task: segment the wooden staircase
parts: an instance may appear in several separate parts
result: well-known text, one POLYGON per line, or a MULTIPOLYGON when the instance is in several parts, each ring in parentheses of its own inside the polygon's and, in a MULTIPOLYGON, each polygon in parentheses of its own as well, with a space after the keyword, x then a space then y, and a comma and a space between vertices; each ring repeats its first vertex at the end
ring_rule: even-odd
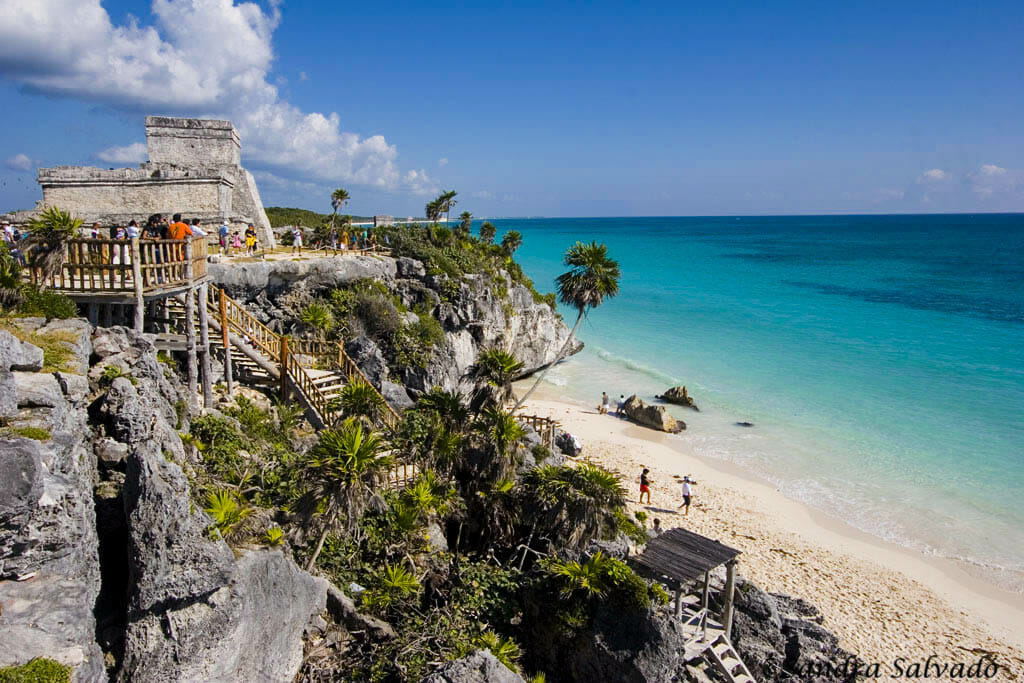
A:
POLYGON ((754 677, 743 662, 727 637, 723 632, 718 634, 705 651, 705 655, 718 670, 730 681, 737 683, 756 683, 754 677))
POLYGON ((732 683, 756 683, 756 679, 745 665, 726 634, 724 626, 710 617, 707 609, 700 608, 698 599, 693 596, 683 598, 687 606, 682 609, 682 617, 683 628, 688 637, 684 647, 684 660, 688 662, 699 659, 703 659, 732 683))
MULTIPOLYGON (((222 290, 211 285, 206 306, 210 325, 218 335, 230 356, 233 370, 237 371, 240 381, 267 386, 279 386, 283 395, 290 391, 297 395, 310 412, 317 428, 332 426, 342 415, 337 401, 345 384, 357 379, 373 386, 339 343, 314 340, 291 339, 273 332, 222 290)), ((380 421, 390 428, 397 426, 400 415, 381 397, 384 406, 380 421)), ((179 298, 168 299, 170 318, 184 320, 184 304, 179 298)))

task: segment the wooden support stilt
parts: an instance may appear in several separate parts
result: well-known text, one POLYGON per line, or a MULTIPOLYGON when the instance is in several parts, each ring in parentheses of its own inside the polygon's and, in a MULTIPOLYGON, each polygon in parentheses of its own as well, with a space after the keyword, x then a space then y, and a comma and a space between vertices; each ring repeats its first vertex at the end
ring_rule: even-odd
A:
POLYGON ((192 257, 191 241, 186 239, 185 244, 186 277, 189 286, 185 294, 185 320, 184 320, 186 340, 189 404, 193 410, 198 410, 198 381, 195 322, 196 289, 192 282, 191 255, 192 257))
POLYGON ((683 596, 682 586, 678 586, 675 591, 675 616, 677 620, 681 619, 683 610, 683 604, 682 600, 683 596))
POLYGON ((89 322, 93 327, 97 327, 99 324, 99 304, 93 303, 89 303, 87 306, 87 314, 89 322))
POLYGON ((225 379, 227 386, 228 395, 233 397, 233 387, 232 364, 230 345, 230 335, 228 325, 227 315, 226 294, 222 289, 219 296, 219 315, 220 327, 222 334, 222 341, 224 356, 224 365, 225 379))
POLYGON ((109 327, 113 326, 113 308, 112 304, 103 304, 101 311, 102 319, 102 323, 104 327, 109 327))
POLYGON ((208 296, 208 284, 204 283, 199 286, 199 303, 198 308, 200 328, 200 365, 202 389, 204 402, 204 407, 208 409, 213 407, 212 378, 208 317, 206 304, 208 296))
POLYGON ((138 238, 132 238, 130 246, 133 283, 135 298, 134 324, 133 327, 138 334, 144 332, 144 320, 145 306, 143 294, 143 287, 141 271, 141 258, 138 238))
POLYGON ((724 626, 726 638, 731 638, 731 632, 733 616, 736 564, 735 558, 726 564, 726 577, 724 603, 722 618, 722 622, 724 626))
POLYGON ((280 341, 280 393, 282 402, 287 400, 287 366, 289 355, 289 351, 288 340, 286 336, 281 336, 280 341))

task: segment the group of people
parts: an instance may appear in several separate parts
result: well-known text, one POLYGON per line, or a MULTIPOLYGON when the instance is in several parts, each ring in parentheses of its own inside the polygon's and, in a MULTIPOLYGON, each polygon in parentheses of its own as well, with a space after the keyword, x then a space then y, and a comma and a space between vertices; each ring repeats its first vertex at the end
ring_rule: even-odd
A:
MULTIPOLYGON (((678 508, 684 510, 684 514, 688 514, 690 507, 693 494, 693 486, 698 483, 687 474, 683 479, 681 486, 681 490, 683 502, 678 508)), ((651 502, 650 495, 650 489, 652 482, 649 468, 643 468, 639 478, 640 490, 639 503, 644 504, 644 497, 646 494, 646 502, 649 506, 651 502)))
MULTIPOLYGON (((109 227, 105 236, 99 222, 92 224, 90 235, 95 239, 106 237, 113 239, 184 240, 188 238, 207 237, 211 234, 203 225, 200 218, 187 219, 177 212, 169 219, 162 214, 152 214, 141 228, 136 220, 132 220, 125 226, 117 225, 109 227)), ((232 230, 225 218, 216 230, 220 252, 227 257, 244 249, 246 255, 255 255, 259 248, 256 230, 253 223, 249 223, 243 234, 236 229, 232 230)))
POLYGON ((9 221, 5 220, 0 223, 2 230, 2 239, 10 255, 22 265, 25 265, 25 259, 22 251, 20 242, 26 237, 23 232, 13 227, 9 221))
MULTIPOLYGON (((610 400, 606 392, 602 392, 602 398, 598 410, 600 414, 608 414, 610 407, 610 400)), ((613 414, 618 417, 625 417, 624 408, 626 401, 625 396, 620 394, 615 410, 613 414)))

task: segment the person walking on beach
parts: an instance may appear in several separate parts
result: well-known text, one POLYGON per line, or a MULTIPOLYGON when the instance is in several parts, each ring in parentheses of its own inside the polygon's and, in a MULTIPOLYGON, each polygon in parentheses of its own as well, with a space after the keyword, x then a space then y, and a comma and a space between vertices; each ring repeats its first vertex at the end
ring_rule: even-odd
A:
POLYGON ((606 392, 602 392, 602 398, 601 403, 599 407, 599 413, 603 415, 608 413, 609 404, 609 400, 608 396, 606 392))
POLYGON ((648 468, 644 468, 640 476, 640 494, 639 503, 644 504, 644 495, 646 492, 647 498, 647 504, 650 505, 650 483, 649 474, 650 470, 648 468))
POLYGON ((697 483, 687 475, 683 478, 682 486, 683 504, 678 507, 681 509, 685 508, 684 514, 688 515, 692 497, 692 489, 691 485, 695 485, 697 483))

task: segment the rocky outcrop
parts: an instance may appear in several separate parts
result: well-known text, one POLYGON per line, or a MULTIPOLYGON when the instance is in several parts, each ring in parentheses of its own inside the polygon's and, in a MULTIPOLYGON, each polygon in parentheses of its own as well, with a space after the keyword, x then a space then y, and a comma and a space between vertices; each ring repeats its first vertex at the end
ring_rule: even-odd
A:
POLYGON ((813 680, 822 683, 846 680, 841 674, 829 677, 828 670, 842 671, 844 663, 854 661, 853 655, 838 647, 838 639, 821 625, 822 616, 815 606, 801 599, 779 594, 770 594, 741 578, 737 584, 732 641, 744 662, 758 680, 810 680, 807 672, 818 672, 813 680))
POLYGON ((694 409, 696 411, 700 411, 691 396, 689 396, 685 386, 677 386, 666 390, 664 394, 655 397, 658 399, 670 403, 694 409))
POLYGON ((669 414, 664 406, 656 406, 646 404, 634 394, 628 398, 623 407, 623 411, 628 419, 641 425, 670 433, 678 433, 686 428, 685 423, 669 414))
MULTIPOLYGON (((507 273, 500 273, 498 282, 480 274, 469 274, 456 284, 443 275, 427 275, 422 263, 408 258, 346 256, 337 258, 210 265, 208 269, 217 284, 247 305, 254 315, 273 326, 283 319, 298 319, 301 309, 313 297, 366 278, 382 282, 408 307, 425 307, 441 324, 445 335, 424 367, 404 368, 400 373, 381 367, 375 353, 361 341, 359 352, 367 352, 359 364, 374 383, 387 381, 402 384, 412 396, 438 385, 449 390, 467 387, 466 373, 483 349, 495 347, 510 349, 524 365, 523 377, 552 363, 570 331, 548 304, 535 302, 529 288, 512 282, 507 273)), ((582 343, 575 339, 568 350, 569 355, 582 349, 582 343)))
POLYGON ((422 683, 525 683, 523 678, 500 662, 489 650, 478 650, 458 660, 446 664, 430 675, 422 679, 422 683))
MULTIPOLYGON (((73 388, 72 373, 64 373, 64 384, 52 373, 35 372, 42 367, 43 352, 33 345, 13 340, 4 332, 0 362, 0 391, 5 395, 4 412, 11 427, 33 427, 50 435, 42 441, 18 437, 0 439, 0 644, 0 666, 24 663, 34 657, 48 657, 71 667, 76 681, 106 681, 103 654, 96 642, 93 609, 101 584, 93 494, 97 466, 89 451, 84 394, 73 388)), ((72 357, 68 365, 79 367, 88 363, 89 347, 80 348, 78 335, 65 335, 72 357)), ((50 334, 44 321, 25 320, 23 325, 42 335, 50 334)), ((77 320, 77 329, 89 327, 77 320)), ((73 330, 74 326, 68 323, 62 329, 73 330)))

